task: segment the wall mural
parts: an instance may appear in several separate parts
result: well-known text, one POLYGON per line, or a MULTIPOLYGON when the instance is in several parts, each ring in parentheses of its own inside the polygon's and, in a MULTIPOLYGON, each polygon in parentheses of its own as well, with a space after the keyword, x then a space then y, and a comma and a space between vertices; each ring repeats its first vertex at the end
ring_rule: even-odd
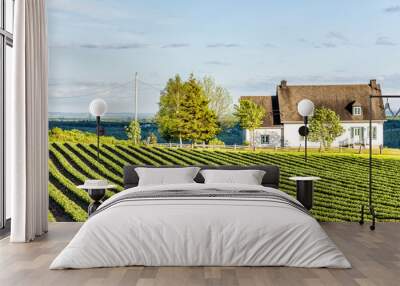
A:
MULTIPOLYGON (((88 217, 87 209, 92 200, 86 191, 77 187, 89 179, 104 179, 116 187, 106 191, 106 198, 123 190, 123 167, 128 164, 151 165, 278 165, 281 169, 281 190, 296 197, 296 183, 288 178, 295 176, 317 176, 312 214, 319 221, 358 221, 360 205, 367 200, 368 158, 368 96, 371 92, 396 93, 400 80, 387 39, 375 38, 369 32, 372 28, 384 31, 394 37, 397 32, 387 28, 386 14, 376 15, 376 7, 370 7, 372 14, 383 19, 377 27, 366 19, 356 19, 366 27, 363 31, 356 30, 352 17, 327 16, 327 23, 313 26, 313 35, 307 32, 310 28, 303 17, 309 18, 314 11, 296 12, 300 5, 282 1, 273 4, 258 0, 251 5, 244 1, 232 7, 229 1, 204 1, 196 4, 179 1, 101 1, 83 0, 72 4, 67 1, 49 1, 49 173, 50 221, 85 221, 88 217), (297 132, 304 123, 297 111, 297 102, 306 97, 315 103, 315 115, 309 118, 308 161, 304 161, 305 138, 297 132), (105 102, 104 110, 90 112, 89 105, 98 98, 105 102), (369 60, 372 51, 381 55, 381 70, 369 60), (286 24, 281 22, 282 10, 292 15, 286 24)), ((390 183, 399 180, 399 173, 392 171, 400 166, 400 116, 399 102, 394 99, 376 103, 376 119, 372 133, 375 171, 379 181, 374 187, 377 194, 387 194, 376 198, 376 210, 400 217, 398 206, 399 188, 390 183)), ((337 3, 314 3, 317 13, 324 14, 327 8, 331 11, 342 11, 337 3)), ((348 2, 348 12, 358 16, 359 6, 348 2)))

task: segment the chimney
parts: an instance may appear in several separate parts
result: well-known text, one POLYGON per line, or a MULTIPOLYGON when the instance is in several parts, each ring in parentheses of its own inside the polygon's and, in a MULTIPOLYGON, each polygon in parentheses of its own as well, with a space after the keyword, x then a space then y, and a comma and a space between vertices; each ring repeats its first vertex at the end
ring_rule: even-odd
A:
POLYGON ((371 79, 370 82, 369 86, 370 85, 372 89, 377 89, 378 87, 377 88, 377 83, 376 79, 371 79))
POLYGON ((281 88, 286 88, 287 86, 287 81, 285 80, 281 80, 281 85, 280 83, 281 88))

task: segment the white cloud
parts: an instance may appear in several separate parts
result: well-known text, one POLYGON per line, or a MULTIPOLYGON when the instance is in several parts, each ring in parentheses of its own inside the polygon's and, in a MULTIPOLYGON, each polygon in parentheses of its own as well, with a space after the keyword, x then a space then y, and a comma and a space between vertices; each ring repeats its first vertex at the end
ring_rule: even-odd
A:
POLYGON ((222 66, 226 66, 230 65, 229 63, 221 61, 213 60, 215 61, 208 61, 204 63, 208 65, 222 66))
POLYGON ((237 43, 215 43, 211 44, 209 44, 208 43, 207 48, 234 48, 239 47, 241 46, 237 43))
POLYGON ((167 44, 162 46, 161 48, 182 48, 189 47, 190 45, 186 43, 170 43, 172 44, 167 44))
POLYGON ((96 97, 105 97, 114 96, 115 92, 118 91, 118 94, 123 94, 129 91, 132 86, 131 82, 120 82, 86 81, 67 81, 51 79, 49 82, 49 99, 88 99, 96 97))
POLYGON ((400 5, 393 5, 395 6, 391 6, 384 9, 384 12, 389 13, 399 13, 400 11, 400 5))
POLYGON ((337 45, 331 42, 324 42, 320 45, 322 45, 322 47, 329 48, 333 48, 337 47, 337 45))
POLYGON ((387 46, 396 46, 397 44, 388 37, 384 36, 379 36, 381 37, 378 37, 376 41, 376 45, 387 46))
POLYGON ((266 43, 265 42, 264 47, 269 48, 274 48, 278 47, 276 44, 272 43, 266 43))
POLYGON ((63 12, 72 13, 91 18, 96 18, 101 20, 108 19, 112 16, 114 18, 131 17, 131 13, 123 10, 114 8, 110 5, 106 5, 106 2, 102 2, 100 6, 99 1, 93 0, 78 1, 64 0, 48 0, 48 10, 51 12, 63 12))
POLYGON ((114 50, 139 49, 150 47, 146 44, 138 43, 129 43, 109 44, 100 44, 86 43, 82 43, 80 44, 52 44, 48 47, 53 48, 76 48, 93 49, 114 50))
POLYGON ((348 43, 349 41, 349 40, 346 36, 339 32, 336 32, 332 31, 328 33, 327 33, 326 37, 329 39, 331 39, 333 41, 338 41, 342 43, 348 43))

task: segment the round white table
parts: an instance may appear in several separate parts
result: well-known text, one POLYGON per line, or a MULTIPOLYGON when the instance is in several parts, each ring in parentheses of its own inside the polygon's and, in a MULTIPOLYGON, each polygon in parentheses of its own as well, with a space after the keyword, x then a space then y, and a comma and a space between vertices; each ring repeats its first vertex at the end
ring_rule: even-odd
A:
POLYGON ((288 179, 295 181, 296 181, 296 198, 306 209, 310 210, 313 206, 314 181, 318 180, 321 178, 319 177, 307 176, 301 177, 303 176, 294 176, 296 177, 291 177, 288 179))
POLYGON ((88 214, 89 216, 96 211, 98 207, 102 204, 103 201, 102 201, 105 196, 106 189, 110 189, 115 188, 115 185, 107 184, 108 185, 103 185, 93 186, 83 185, 77 186, 78 188, 86 190, 88 194, 93 201, 89 204, 88 209, 88 214))

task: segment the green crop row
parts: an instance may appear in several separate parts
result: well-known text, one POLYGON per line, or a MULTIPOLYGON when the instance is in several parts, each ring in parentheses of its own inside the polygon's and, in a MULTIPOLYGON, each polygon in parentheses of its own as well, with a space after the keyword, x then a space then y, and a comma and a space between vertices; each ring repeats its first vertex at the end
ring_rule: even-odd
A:
POLYGON ((98 173, 101 177, 105 178, 118 185, 122 185, 123 184, 121 176, 115 174, 109 169, 105 166, 103 165, 86 153, 75 144, 66 143, 65 146, 73 152, 80 160, 84 162, 91 168, 98 173))
POLYGON ((80 222, 85 221, 88 217, 87 212, 85 211, 79 206, 72 201, 54 186, 53 184, 49 183, 48 189, 49 193, 49 197, 55 201, 64 211, 67 215, 71 217, 74 221, 78 221, 80 222))
MULTIPOLYGON (((52 184, 52 200, 58 204, 65 212, 69 216, 75 220, 82 219, 82 214, 73 214, 74 210, 70 205, 66 205, 67 200, 78 201, 73 203, 81 209, 82 201, 86 204, 90 201, 85 192, 76 188, 73 182, 80 182, 87 178, 105 178, 118 185, 118 191, 122 191, 122 167, 127 164, 160 166, 161 165, 278 165, 281 171, 280 189, 293 196, 295 195, 295 182, 289 180, 289 176, 310 175, 322 178, 316 182, 315 202, 312 211, 313 216, 321 221, 358 221, 360 206, 368 201, 368 157, 345 154, 310 154, 306 165, 302 155, 288 152, 257 152, 247 151, 186 149, 151 146, 133 146, 121 144, 114 145, 102 144, 100 151, 100 163, 97 162, 97 147, 89 144, 75 143, 54 143, 50 146, 51 158, 54 162, 49 163, 51 179, 58 184, 52 184), (55 195, 63 198, 56 200, 55 195), (62 190, 58 190, 57 186, 62 186, 62 190)), ((373 187, 375 207, 380 214, 388 216, 400 216, 400 189, 397 184, 400 177, 400 160, 380 158, 373 158, 374 172, 374 183, 373 187)), ((114 193, 108 192, 108 197, 114 193)))

